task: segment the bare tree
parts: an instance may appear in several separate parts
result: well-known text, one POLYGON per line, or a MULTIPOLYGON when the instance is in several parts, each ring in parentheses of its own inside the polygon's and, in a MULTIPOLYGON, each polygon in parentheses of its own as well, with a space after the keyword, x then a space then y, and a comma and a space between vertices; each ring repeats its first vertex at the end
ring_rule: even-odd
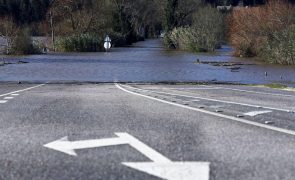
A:
POLYGON ((78 0, 80 1, 74 0, 54 0, 49 11, 51 15, 50 17, 54 20, 54 24, 55 30, 59 35, 63 35, 75 33, 78 34, 94 31, 100 31, 107 23, 108 17, 110 13, 106 11, 109 10, 108 6, 110 6, 108 0, 78 0))
POLYGON ((18 33, 19 33, 20 29, 13 21, 14 20, 10 17, 2 17, 0 20, 0 38, 1 36, 4 40, 5 38, 5 48, 6 54, 10 54, 13 46, 15 43, 16 38, 18 33))

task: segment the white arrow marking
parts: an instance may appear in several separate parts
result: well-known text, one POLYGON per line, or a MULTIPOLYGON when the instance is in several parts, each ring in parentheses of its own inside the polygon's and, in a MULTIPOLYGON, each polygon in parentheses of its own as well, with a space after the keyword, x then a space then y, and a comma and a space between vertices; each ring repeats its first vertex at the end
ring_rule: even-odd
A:
POLYGON ((209 163, 205 162, 179 162, 161 163, 157 163, 151 162, 149 163, 122 163, 125 165, 129 167, 161 178, 168 180, 208 180, 209 178, 209 163))
POLYGON ((173 162, 161 154, 143 143, 134 137, 130 135, 127 133, 116 133, 116 135, 120 137, 123 141, 127 141, 130 146, 131 146, 143 154, 147 157, 154 162, 163 163, 168 163, 173 162))
POLYGON ((45 147, 59 151, 73 156, 77 156, 75 150, 79 149, 83 149, 99 147, 121 145, 128 144, 134 148, 154 162, 126 162, 121 164, 126 166, 149 174, 161 178, 168 180, 209 180, 209 162, 173 162, 161 154, 127 133, 114 133, 119 137, 105 139, 89 140, 81 141, 77 141, 69 142, 67 136, 61 139, 44 145, 45 147))
POLYGON ((251 111, 253 112, 244 113, 244 115, 253 117, 259 115, 273 112, 271 111, 251 111))
POLYGON ((92 140, 76 141, 72 142, 68 140, 68 137, 64 137, 64 138, 58 140, 44 145, 45 147, 59 151, 69 155, 76 156, 77 156, 75 150, 84 149, 101 147, 110 146, 120 145, 127 144, 128 142, 123 140, 119 137, 103 139, 92 140))

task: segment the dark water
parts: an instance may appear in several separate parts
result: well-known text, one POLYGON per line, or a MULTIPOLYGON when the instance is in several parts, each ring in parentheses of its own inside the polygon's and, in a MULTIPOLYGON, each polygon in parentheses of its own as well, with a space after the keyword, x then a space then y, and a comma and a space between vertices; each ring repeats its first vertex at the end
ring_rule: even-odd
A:
POLYGON ((55 82, 71 81, 88 82, 112 82, 116 81, 123 82, 160 82, 165 81, 184 82, 207 81, 216 81, 240 83, 262 84, 271 83, 284 83, 294 86, 295 78, 295 67, 259 64, 242 66, 239 72, 233 72, 225 67, 217 67, 206 64, 197 64, 193 63, 198 59, 202 61, 239 62, 254 63, 248 59, 235 58, 231 56, 232 49, 226 46, 215 53, 211 54, 197 54, 178 51, 168 51, 163 48, 160 40, 148 40, 134 44, 133 47, 121 48, 115 48, 109 53, 53 53, 46 55, 38 55, 19 57, 5 57, 5 61, 16 62, 20 60, 30 62, 26 64, 13 64, 4 66, 0 66, 0 81, 4 81, 55 82), (268 77, 265 76, 265 72, 268 72, 268 77))

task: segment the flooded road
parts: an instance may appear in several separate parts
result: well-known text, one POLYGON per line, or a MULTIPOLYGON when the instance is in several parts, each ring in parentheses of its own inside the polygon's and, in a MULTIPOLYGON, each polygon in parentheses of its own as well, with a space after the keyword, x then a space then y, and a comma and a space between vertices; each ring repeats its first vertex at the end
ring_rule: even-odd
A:
POLYGON ((132 47, 118 48, 113 48, 111 52, 107 53, 100 52, 98 53, 52 53, 45 55, 38 55, 18 57, 4 57, 5 61, 14 63, 20 61, 29 62, 22 64, 11 64, 0 67, 0 81, 4 82, 13 81, 42 82, 117 82, 192 82, 224 82, 250 84, 259 84, 282 83, 291 86, 295 86, 295 67, 287 66, 267 65, 260 63, 256 63, 251 60, 231 57, 232 49, 226 46, 219 50, 213 54, 197 54, 179 51, 169 51, 164 49, 160 40, 147 40, 147 41, 136 43, 132 47), (242 62, 246 64, 251 64, 255 63, 255 65, 246 65, 238 66, 235 71, 225 66, 216 66, 209 64, 196 63, 197 59, 203 62, 231 62, 235 63, 242 62), (264 75, 267 71, 267 76, 264 75))

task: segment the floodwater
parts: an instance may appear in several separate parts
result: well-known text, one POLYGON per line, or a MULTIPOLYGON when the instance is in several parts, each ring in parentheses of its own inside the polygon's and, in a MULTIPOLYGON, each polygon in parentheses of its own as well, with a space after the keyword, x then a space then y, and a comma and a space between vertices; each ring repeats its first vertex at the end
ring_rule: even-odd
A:
POLYGON ((233 49, 226 46, 214 53, 208 54, 204 53, 200 54, 191 53, 180 51, 165 50, 162 45, 161 40, 157 39, 137 43, 130 47, 120 48, 114 48, 108 53, 101 52, 97 53, 50 53, 46 55, 37 55, 17 57, 3 56, 6 62, 12 62, 24 61, 29 63, 21 64, 11 64, 0 67, 0 81, 4 82, 13 81, 42 82, 204 82, 227 82, 232 83, 255 84, 284 83, 291 86, 295 86, 295 66, 268 65, 261 63, 257 63, 250 59, 236 58, 231 56, 233 49), (223 66, 214 66, 211 64, 199 64, 195 63, 198 58, 200 61, 237 62, 241 62, 253 65, 243 65, 238 71, 233 71, 223 66), (264 75, 267 71, 267 76, 264 75))

